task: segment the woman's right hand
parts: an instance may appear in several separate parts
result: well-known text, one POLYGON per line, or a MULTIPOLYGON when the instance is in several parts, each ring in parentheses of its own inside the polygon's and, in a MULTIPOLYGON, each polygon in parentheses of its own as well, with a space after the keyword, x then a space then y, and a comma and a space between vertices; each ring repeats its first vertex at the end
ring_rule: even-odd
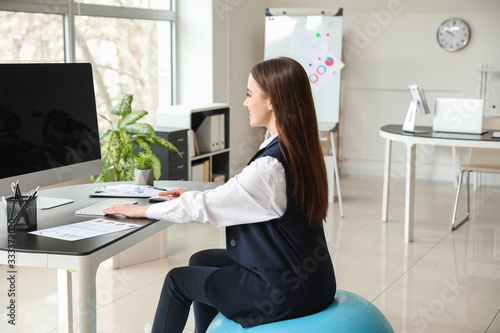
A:
POLYGON ((180 197, 183 193, 187 192, 187 190, 182 188, 177 188, 177 189, 161 192, 157 195, 162 196, 171 196, 173 200, 174 199, 180 197))

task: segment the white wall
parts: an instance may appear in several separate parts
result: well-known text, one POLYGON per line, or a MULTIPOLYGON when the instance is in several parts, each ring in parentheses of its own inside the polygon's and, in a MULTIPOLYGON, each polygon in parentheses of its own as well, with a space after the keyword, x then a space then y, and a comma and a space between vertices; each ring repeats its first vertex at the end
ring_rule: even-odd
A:
POLYGON ((202 103, 211 103, 213 96, 213 55, 212 51, 213 39, 213 23, 211 14, 212 8, 210 1, 190 0, 185 0, 181 1, 177 1, 176 7, 177 15, 176 31, 177 49, 177 65, 176 72, 177 82, 174 86, 176 91, 174 100, 176 104, 187 104, 194 99, 202 103))
MULTIPOLYGON (((422 84, 432 109, 436 97, 478 97, 479 77, 478 69, 483 62, 500 66, 498 35, 500 31, 500 2, 482 1, 483 8, 478 8, 476 2, 462 0, 439 2, 442 8, 435 8, 435 2, 427 1, 412 2, 406 1, 391 2, 399 4, 392 15, 384 3, 373 9, 369 8, 354 15, 349 15, 349 8, 345 9, 344 34, 344 60, 347 64, 344 70, 342 136, 342 171, 348 173, 362 173, 381 174, 384 148, 382 139, 377 139, 379 126, 389 123, 402 123, 409 103, 408 85, 414 83, 422 84), (469 24, 472 31, 470 44, 464 49, 456 53, 443 51, 436 42, 436 32, 438 25, 448 17, 463 17, 469 24), (370 38, 369 27, 378 27, 370 38), (386 21, 380 21, 381 12, 386 13, 386 21)), ((418 147, 417 177, 453 180, 451 149, 442 147, 418 147)), ((395 145, 394 159, 404 161, 405 148, 401 145, 395 145)), ((432 125, 432 114, 416 121, 426 125, 432 125)), ((394 171, 400 176, 404 176, 404 169, 395 167, 394 171)))
MULTIPOLYGON (((409 84, 417 83, 423 86, 432 109, 436 97, 478 97, 479 77, 478 69, 483 62, 500 68, 500 0, 473 1, 469 0, 367 0, 363 1, 341 0, 333 2, 329 0, 316 0, 313 7, 344 7, 343 30, 343 61, 347 64, 342 72, 341 113, 341 172, 345 174, 369 174, 382 175, 384 150, 384 142, 379 135, 379 127, 391 123, 402 123, 407 111, 410 96, 407 88, 409 84), (471 41, 465 49, 455 53, 443 51, 437 44, 436 33, 439 24, 446 19, 454 16, 464 18, 471 26, 471 41)), ((242 106, 245 95, 248 72, 252 65, 263 59, 265 7, 312 7, 311 2, 303 0, 212 0, 212 15, 214 42, 212 79, 214 84, 212 93, 215 102, 229 102, 231 109, 231 170, 233 175, 241 169, 261 142, 261 131, 249 127, 247 110, 242 106)), ((417 177, 453 180, 453 174, 450 148, 436 147, 419 147, 418 155, 417 177)), ((403 176, 397 165, 406 156, 403 145, 393 144, 394 174, 403 176)), ((418 119, 417 124, 432 125, 432 118, 429 114, 418 119)), ((207 0, 188 0, 205 4, 207 0)))
POLYGON ((229 30, 229 55, 228 59, 229 75, 228 99, 231 109, 231 129, 230 133, 231 157, 230 170, 233 175, 240 171, 257 150, 262 140, 262 130, 250 127, 248 110, 243 105, 246 95, 247 83, 249 72, 252 66, 263 60, 264 48, 264 22, 266 1, 260 0, 229 0, 227 9, 228 19, 227 25, 229 30))
POLYGON ((177 104, 200 104, 216 102, 229 103, 231 111, 230 117, 231 175, 238 173, 246 164, 261 142, 261 130, 249 127, 248 111, 243 107, 246 91, 248 74, 251 66, 263 59, 263 39, 264 15, 267 1, 219 0, 177 0, 177 32, 178 46, 177 59, 178 63, 177 104))

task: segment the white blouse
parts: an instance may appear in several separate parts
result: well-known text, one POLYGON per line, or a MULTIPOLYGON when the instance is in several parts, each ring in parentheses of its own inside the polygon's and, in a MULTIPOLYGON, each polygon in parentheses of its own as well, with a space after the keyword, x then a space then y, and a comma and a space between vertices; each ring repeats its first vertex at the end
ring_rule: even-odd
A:
MULTIPOLYGON (((189 191, 184 193, 177 199, 151 205, 146 214, 149 219, 162 219, 177 223, 183 223, 197 221, 204 223, 208 222, 217 227, 222 227, 267 221, 283 216, 286 206, 286 185, 284 168, 278 160, 272 157, 266 156, 255 160, 243 169, 241 173, 231 178, 228 182, 213 189, 204 191, 189 191)), ((260 149, 265 147, 278 135, 276 134, 261 144, 260 149)))

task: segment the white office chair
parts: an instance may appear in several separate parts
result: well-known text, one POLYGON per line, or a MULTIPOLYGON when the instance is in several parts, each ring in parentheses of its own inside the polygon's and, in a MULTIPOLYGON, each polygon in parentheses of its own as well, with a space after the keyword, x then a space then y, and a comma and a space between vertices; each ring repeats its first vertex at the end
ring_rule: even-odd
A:
MULTIPOLYGON (((468 163, 460 165, 460 173, 458 181, 456 197, 452 219, 452 230, 456 230, 460 226, 469 219, 470 211, 470 172, 487 173, 500 173, 500 149, 476 148, 471 148, 470 155, 468 163), (467 212, 465 217, 460 222, 456 223, 457 212, 461 189, 461 187, 465 174, 467 174, 467 212)), ((493 130, 500 130, 500 118, 484 118, 483 123, 483 128, 493 130)))

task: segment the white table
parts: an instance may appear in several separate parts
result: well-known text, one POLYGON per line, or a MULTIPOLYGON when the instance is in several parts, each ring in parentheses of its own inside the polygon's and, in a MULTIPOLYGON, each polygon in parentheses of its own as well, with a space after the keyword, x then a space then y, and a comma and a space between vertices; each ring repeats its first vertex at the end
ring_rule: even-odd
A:
MULTIPOLYGON (((72 308, 73 304, 72 295, 72 280, 76 281, 78 297, 78 332, 84 333, 97 331, 96 310, 96 274, 100 263, 110 258, 172 225, 169 221, 157 221, 145 219, 127 219, 127 222, 140 224, 144 226, 130 231, 123 231, 73 242, 66 241, 28 234, 24 231, 16 231, 15 266, 41 267, 58 269, 59 325, 59 332, 73 332, 72 308)), ((52 189, 39 192, 39 196, 66 198, 73 199, 74 203, 65 205, 47 210, 38 210, 38 230, 56 226, 89 220, 88 216, 75 216, 74 212, 78 209, 108 198, 89 198, 88 195, 96 188, 96 184, 85 184, 52 189)), ((216 183, 177 181, 157 181, 154 185, 164 187, 181 187, 191 190, 203 190, 216 187, 216 183)), ((6 215, 0 214, 0 264, 8 265, 8 244, 6 215)), ((147 204, 147 199, 138 199, 139 204, 147 204)), ((104 186, 109 184, 100 184, 104 186)))
POLYGON ((416 148, 417 144, 458 147, 495 148, 500 150, 500 139, 492 139, 492 130, 482 135, 441 133, 433 132, 431 127, 423 126, 417 126, 415 131, 422 131, 426 133, 407 133, 402 131, 402 125, 387 125, 380 128, 380 136, 386 139, 383 192, 382 215, 382 221, 386 222, 388 218, 389 192, 390 178, 392 141, 396 141, 404 143, 407 149, 406 158, 406 179, 405 202, 405 242, 412 242, 414 237, 414 212, 415 180, 416 148))

